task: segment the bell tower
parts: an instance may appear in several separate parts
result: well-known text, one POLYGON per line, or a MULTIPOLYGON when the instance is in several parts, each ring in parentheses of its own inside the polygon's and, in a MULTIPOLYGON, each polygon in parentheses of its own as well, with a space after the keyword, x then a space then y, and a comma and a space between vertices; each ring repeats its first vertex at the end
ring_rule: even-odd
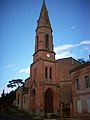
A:
POLYGON ((43 116, 48 113, 58 113, 59 109, 59 87, 58 70, 58 63, 59 62, 55 61, 55 53, 53 49, 53 41, 52 30, 49 17, 48 14, 47 8, 46 7, 45 0, 43 0, 43 2, 39 18, 37 22, 35 42, 35 51, 33 55, 33 62, 30 66, 30 79, 31 83, 30 94, 30 110, 35 112, 37 116, 43 115, 41 116, 43 116))
POLYGON ((34 62, 40 58, 42 59, 51 60, 51 61, 55 60, 55 54, 53 48, 53 41, 52 30, 49 18, 47 9, 46 5, 45 0, 43 0, 43 2, 39 18, 37 22, 36 34, 35 41, 35 52, 33 56, 33 60, 34 62))

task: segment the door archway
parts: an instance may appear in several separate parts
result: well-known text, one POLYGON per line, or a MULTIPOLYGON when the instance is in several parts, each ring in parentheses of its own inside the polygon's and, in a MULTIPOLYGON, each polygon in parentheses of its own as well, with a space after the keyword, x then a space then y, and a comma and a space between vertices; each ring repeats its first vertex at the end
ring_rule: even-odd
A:
POLYGON ((53 113, 53 93, 49 88, 45 93, 45 113, 53 113))

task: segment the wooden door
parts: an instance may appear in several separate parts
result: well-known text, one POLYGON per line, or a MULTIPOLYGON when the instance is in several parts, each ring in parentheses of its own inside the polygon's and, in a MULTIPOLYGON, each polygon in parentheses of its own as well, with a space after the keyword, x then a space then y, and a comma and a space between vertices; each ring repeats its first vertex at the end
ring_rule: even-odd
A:
POLYGON ((51 90, 47 90, 45 93, 45 113, 53 113, 53 94, 51 90))

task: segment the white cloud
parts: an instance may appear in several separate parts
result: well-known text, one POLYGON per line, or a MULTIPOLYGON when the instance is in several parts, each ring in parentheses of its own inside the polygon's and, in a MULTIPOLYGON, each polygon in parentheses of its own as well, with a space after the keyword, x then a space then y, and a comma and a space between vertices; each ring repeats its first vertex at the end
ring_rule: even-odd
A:
POLYGON ((15 67, 15 65, 13 64, 9 64, 1 68, 0 69, 9 69, 15 67))
POLYGON ((72 53, 70 51, 66 51, 58 54, 56 54, 55 58, 58 59, 68 57, 72 56, 70 54, 72 53))
POLYGON ((4 67, 7 69, 11 68, 15 66, 14 64, 10 64, 4 67))
POLYGON ((76 47, 80 45, 81 44, 63 44, 65 45, 61 45, 54 48, 55 52, 58 53, 62 51, 63 51, 76 47))
POLYGON ((19 73, 30 73, 30 67, 29 67, 19 70, 19 73))
POLYGON ((82 50, 82 52, 85 51, 89 51, 90 53, 90 47, 86 46, 84 46, 82 50))
POLYGON ((56 53, 62 51, 62 50, 66 50, 71 48, 75 45, 69 44, 63 44, 65 45, 61 45, 54 48, 56 49, 54 49, 56 53))
POLYGON ((1 96, 1 95, 3 91, 4 90, 0 89, 0 98, 1 96))
POLYGON ((57 54, 56 54, 55 58, 57 59, 70 57, 74 57, 75 58, 76 57, 73 52, 72 54, 72 51, 62 51, 61 53, 57 54))
POLYGON ((79 43, 77 44, 65 44, 55 47, 55 49, 54 49, 56 53, 56 59, 58 59, 68 57, 72 57, 70 56, 75 57, 75 54, 71 52, 72 50, 70 49, 76 48, 81 46, 82 48, 83 46, 82 50, 85 51, 83 50, 90 51, 90 45, 89 47, 90 43, 90 40, 84 40, 79 43))
POLYGON ((81 45, 89 45, 90 44, 90 40, 83 40, 85 41, 81 41, 80 44, 81 45))

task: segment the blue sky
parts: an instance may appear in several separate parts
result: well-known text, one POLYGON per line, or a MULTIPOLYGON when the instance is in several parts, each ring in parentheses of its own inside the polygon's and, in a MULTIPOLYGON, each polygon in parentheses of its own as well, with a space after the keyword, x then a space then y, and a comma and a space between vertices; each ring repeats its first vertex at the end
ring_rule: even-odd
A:
MULTIPOLYGON (((24 80, 28 77, 29 77, 29 65, 33 62, 33 58, 32 56, 34 52, 35 35, 35 31, 37 24, 37 20, 38 20, 42 4, 42 0, 0 0, 0 57, 0 94, 4 88, 6 93, 10 90, 5 86, 7 85, 9 80, 20 78, 24 80)), ((90 53, 90 0, 46 0, 46 4, 49 14, 49 16, 51 24, 53 30, 54 48, 54 49, 56 53, 56 59, 73 56, 76 59, 83 58, 88 61, 88 57, 90 53)))

